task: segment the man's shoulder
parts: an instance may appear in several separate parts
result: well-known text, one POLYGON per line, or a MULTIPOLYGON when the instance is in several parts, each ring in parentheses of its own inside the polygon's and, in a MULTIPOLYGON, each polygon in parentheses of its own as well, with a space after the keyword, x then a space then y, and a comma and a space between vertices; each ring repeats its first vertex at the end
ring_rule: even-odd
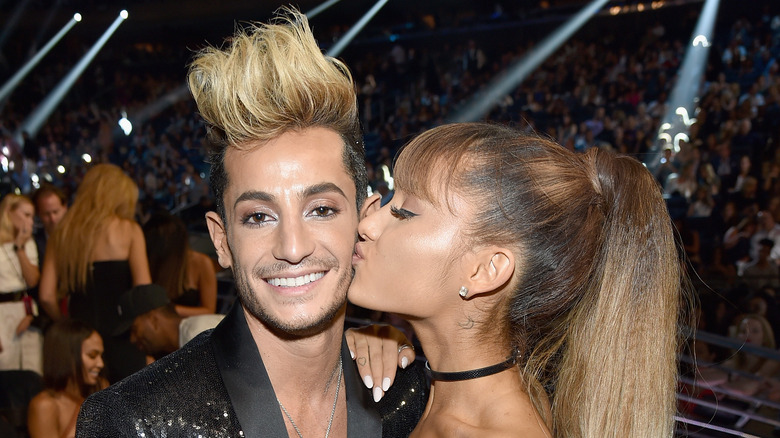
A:
POLYGON ((382 399, 376 404, 376 408, 382 419, 384 438, 397 437, 406 437, 412 432, 422 416, 428 399, 429 383, 420 362, 415 362, 405 369, 398 369, 395 380, 393 384, 382 399))
POLYGON ((186 346, 164 357, 132 375, 87 398, 82 407, 78 424, 79 436, 142 436, 141 431, 167 431, 176 436, 204 428, 213 432, 215 436, 234 436, 239 426, 212 352, 209 334, 204 332, 186 346))
POLYGON ((179 349, 165 356, 124 379, 112 385, 101 392, 110 392, 117 396, 124 396, 145 399, 152 395, 156 397, 164 397, 172 395, 161 389, 182 386, 182 390, 197 391, 196 384, 202 384, 208 379, 218 378, 218 372, 211 348, 207 332, 196 338, 184 348, 179 349))

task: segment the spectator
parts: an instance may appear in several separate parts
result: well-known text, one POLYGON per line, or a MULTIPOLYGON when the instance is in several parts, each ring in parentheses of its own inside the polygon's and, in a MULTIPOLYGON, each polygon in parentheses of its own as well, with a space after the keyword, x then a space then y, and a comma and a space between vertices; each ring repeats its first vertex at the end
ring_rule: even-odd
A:
POLYGON ((206 254, 195 251, 190 248, 187 230, 182 220, 164 211, 151 216, 143 227, 147 253, 153 283, 163 286, 168 292, 169 299, 175 304, 176 312, 183 317, 201 314, 212 314, 216 312, 217 292, 216 270, 212 261, 206 254))
POLYGON ((44 370, 43 374, 44 390, 31 400, 28 413, 28 427, 30 438, 75 437, 76 421, 81 404, 87 396, 109 385, 103 374, 104 364, 102 356, 103 352, 103 342, 99 334, 84 323, 76 320, 62 320, 52 325, 46 334, 44 344, 44 370))
POLYGON ((120 295, 134 285, 151 283, 142 228, 133 220, 139 189, 116 165, 98 164, 89 170, 79 188, 74 202, 52 237, 48 254, 44 262, 40 291, 42 306, 55 321, 62 317, 60 303, 67 296, 67 315, 86 322, 100 333, 104 341, 109 382, 115 382, 142 368, 145 364, 144 356, 128 339, 111 336, 117 323, 115 310, 120 295))
POLYGON ((0 203, 0 244, 2 248, 0 252, 0 370, 31 370, 40 374, 42 370, 41 349, 41 335, 37 328, 31 326, 36 310, 31 298, 27 294, 27 289, 37 285, 40 277, 37 248, 32 237, 34 207, 30 199, 21 195, 7 194, 0 203))

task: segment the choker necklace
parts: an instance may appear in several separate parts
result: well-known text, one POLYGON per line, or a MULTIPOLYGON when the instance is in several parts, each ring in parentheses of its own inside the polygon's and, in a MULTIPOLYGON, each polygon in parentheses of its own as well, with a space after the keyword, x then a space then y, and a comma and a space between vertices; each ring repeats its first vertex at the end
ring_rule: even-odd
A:
MULTIPOLYGON (((332 423, 336 409, 337 405, 339 392, 343 373, 343 365, 341 356, 340 355, 339 360, 337 383, 337 387, 334 399, 334 402, 325 434, 325 438, 328 438, 331 429, 332 423)), ((303 438, 302 433, 294 422, 291 416, 278 398, 277 397, 277 402, 296 432, 299 438, 303 438)))
POLYGON ((514 354, 503 362, 490 366, 472 370, 456 372, 440 372, 431 370, 431 369, 427 360, 425 364, 425 372, 431 380, 438 381, 459 381, 479 378, 495 374, 505 370, 516 364, 518 355, 514 354))

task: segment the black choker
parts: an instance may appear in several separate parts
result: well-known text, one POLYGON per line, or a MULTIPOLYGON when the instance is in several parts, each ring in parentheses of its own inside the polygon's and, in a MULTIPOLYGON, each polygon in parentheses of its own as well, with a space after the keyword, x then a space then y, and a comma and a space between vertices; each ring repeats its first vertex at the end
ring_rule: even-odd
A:
POLYGON ((514 354, 505 361, 491 366, 472 370, 456 372, 439 372, 431 370, 431 369, 427 360, 425 364, 425 372, 431 380, 438 381, 459 381, 479 378, 495 374, 505 370, 516 364, 517 356, 514 354))

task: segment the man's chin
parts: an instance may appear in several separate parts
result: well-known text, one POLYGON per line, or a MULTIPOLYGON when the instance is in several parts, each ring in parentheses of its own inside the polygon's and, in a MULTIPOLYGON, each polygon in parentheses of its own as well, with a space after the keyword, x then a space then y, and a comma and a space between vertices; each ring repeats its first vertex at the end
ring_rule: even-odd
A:
POLYGON ((252 303, 246 303, 242 301, 243 306, 253 318, 262 324, 271 332, 280 338, 285 339, 297 339, 314 336, 322 333, 330 329, 342 319, 339 317, 344 315, 346 307, 346 303, 339 305, 336 303, 327 311, 319 314, 302 317, 294 317, 287 318, 275 315, 271 315, 266 311, 258 306, 253 306, 252 303))

